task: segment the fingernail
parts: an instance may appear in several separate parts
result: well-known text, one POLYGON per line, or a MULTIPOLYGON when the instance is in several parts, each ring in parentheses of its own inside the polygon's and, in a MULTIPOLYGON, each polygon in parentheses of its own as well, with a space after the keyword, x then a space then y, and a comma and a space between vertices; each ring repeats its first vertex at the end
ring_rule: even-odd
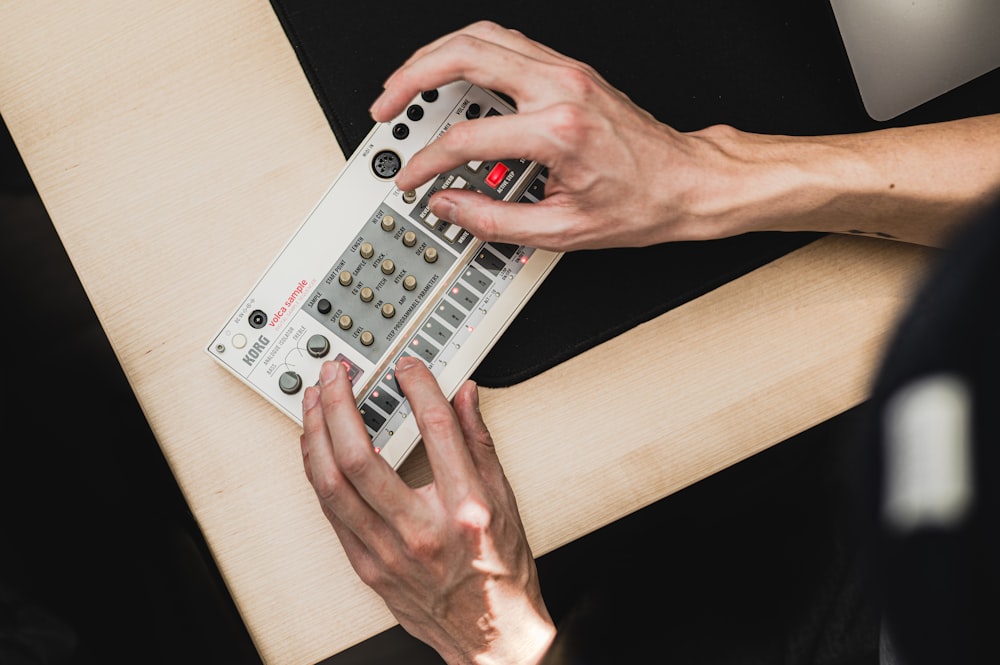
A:
POLYGON ((318 392, 316 388, 310 385, 304 392, 302 403, 303 411, 307 411, 313 408, 316 404, 318 400, 318 392))
POLYGON ((479 413, 480 411, 480 402, 478 389, 478 385, 471 380, 469 381, 473 386, 471 392, 472 404, 476 412, 479 413))
POLYGON ((398 360, 395 366, 396 372, 405 372, 421 363, 420 359, 410 356, 404 356, 398 360))
POLYGON ((454 201, 441 194, 432 198, 430 202, 431 211, 438 217, 447 221, 453 222, 456 206, 454 201))
POLYGON ((323 385, 327 385, 338 379, 344 371, 341 363, 339 362, 333 361, 324 363, 321 369, 320 380, 323 385))

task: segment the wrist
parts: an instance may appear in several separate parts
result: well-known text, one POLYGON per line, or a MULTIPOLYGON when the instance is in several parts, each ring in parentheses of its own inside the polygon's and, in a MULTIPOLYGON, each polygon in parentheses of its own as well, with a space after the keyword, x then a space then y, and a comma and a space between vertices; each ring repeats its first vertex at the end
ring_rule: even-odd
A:
POLYGON ((688 194, 688 209, 691 214, 693 234, 700 239, 720 238, 758 231, 831 231, 840 210, 849 208, 868 195, 866 188, 873 179, 869 165, 855 152, 822 138, 758 135, 719 125, 687 135, 697 144, 700 154, 696 158, 702 166, 688 194))

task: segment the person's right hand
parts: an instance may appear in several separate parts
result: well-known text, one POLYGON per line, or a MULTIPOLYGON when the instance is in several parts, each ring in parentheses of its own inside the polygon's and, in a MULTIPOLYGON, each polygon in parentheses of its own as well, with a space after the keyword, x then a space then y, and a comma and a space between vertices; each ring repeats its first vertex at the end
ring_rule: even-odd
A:
MULTIPOLYGON (((421 49, 386 80, 384 92, 371 107, 376 121, 389 121, 404 110, 418 93, 461 79, 513 97, 519 112, 514 115, 487 117, 457 124, 412 157, 395 178, 402 191, 416 188, 446 170, 475 159, 529 158, 549 167, 544 200, 536 205, 498 202, 468 190, 438 192, 431 199, 431 210, 441 218, 455 223, 486 241, 503 241, 556 250, 618 246, 642 246, 664 241, 719 237, 731 233, 712 216, 711 201, 699 200, 710 177, 720 177, 727 160, 702 135, 679 133, 650 116, 588 66, 492 22, 479 22, 439 39, 421 49)), ((715 128, 715 132, 725 134, 729 128, 715 128)))

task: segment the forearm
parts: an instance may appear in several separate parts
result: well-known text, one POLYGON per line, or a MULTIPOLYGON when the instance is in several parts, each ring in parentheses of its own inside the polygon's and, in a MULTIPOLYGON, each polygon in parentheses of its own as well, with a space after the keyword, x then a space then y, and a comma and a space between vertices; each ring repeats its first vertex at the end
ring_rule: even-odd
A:
POLYGON ((812 231, 864 234, 933 246, 943 246, 952 232, 1000 191, 1000 114, 928 125, 880 130, 866 133, 815 137, 767 136, 743 133, 723 126, 689 134, 711 156, 705 163, 714 165, 716 177, 702 179, 700 187, 692 188, 690 205, 712 236, 759 230, 812 231))

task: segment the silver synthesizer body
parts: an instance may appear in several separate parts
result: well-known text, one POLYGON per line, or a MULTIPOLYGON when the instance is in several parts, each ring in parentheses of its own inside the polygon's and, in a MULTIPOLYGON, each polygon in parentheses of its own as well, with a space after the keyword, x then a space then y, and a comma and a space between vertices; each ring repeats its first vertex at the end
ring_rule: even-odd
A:
POLYGON ((473 189, 499 200, 534 203, 543 198, 546 172, 542 165, 519 158, 468 162, 412 192, 401 192, 391 181, 397 170, 417 151, 456 124, 492 115, 515 113, 515 109, 497 95, 462 81, 421 93, 398 119, 376 125, 352 156, 326 193, 207 346, 206 353, 300 426, 302 390, 318 381, 320 366, 329 359, 343 362, 352 381, 359 409, 376 449, 396 469, 421 439, 407 402, 393 376, 394 363, 405 354, 418 357, 431 369, 449 400, 474 370, 562 255, 518 245, 482 242, 463 229, 435 218, 426 205, 430 194, 446 187, 473 189))

